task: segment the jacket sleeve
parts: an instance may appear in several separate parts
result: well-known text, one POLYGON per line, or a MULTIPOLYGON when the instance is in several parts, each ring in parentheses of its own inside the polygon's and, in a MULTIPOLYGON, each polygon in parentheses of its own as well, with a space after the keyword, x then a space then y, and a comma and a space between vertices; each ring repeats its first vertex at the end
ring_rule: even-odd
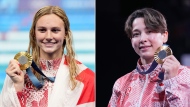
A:
POLYGON ((184 67, 179 68, 180 72, 177 76, 167 80, 163 81, 165 89, 166 99, 170 106, 173 107, 175 106, 180 107, 189 107, 190 105, 189 100, 190 102, 190 69, 186 67, 182 66, 184 67))
POLYGON ((118 102, 119 104, 118 100, 119 102, 119 98, 121 94, 119 90, 120 82, 119 78, 114 84, 113 86, 112 93, 111 97, 108 104, 108 107, 118 107, 118 102))
POLYGON ((20 107, 20 104, 18 98, 17 93, 14 86, 12 81, 9 76, 6 75, 4 82, 4 84, 1 92, 0 99, 0 107, 20 107))

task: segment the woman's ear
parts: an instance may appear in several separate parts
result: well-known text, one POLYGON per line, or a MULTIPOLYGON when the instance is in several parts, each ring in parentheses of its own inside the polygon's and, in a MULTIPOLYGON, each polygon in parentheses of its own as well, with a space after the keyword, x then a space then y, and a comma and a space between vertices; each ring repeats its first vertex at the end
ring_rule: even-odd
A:
POLYGON ((164 43, 166 43, 168 40, 168 32, 166 30, 163 34, 162 32, 163 42, 164 43))

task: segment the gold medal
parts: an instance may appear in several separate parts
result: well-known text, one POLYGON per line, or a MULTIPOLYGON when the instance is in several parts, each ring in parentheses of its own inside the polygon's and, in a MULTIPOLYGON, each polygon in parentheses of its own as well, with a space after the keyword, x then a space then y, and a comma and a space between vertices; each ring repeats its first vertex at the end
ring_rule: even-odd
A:
POLYGON ((32 62, 32 56, 27 52, 20 52, 16 54, 14 58, 16 60, 20 63, 20 68, 21 70, 25 70, 29 67, 31 66, 32 62))
POLYGON ((163 64, 164 62, 164 60, 163 62, 164 58, 168 56, 173 54, 171 48, 168 47, 170 46, 164 45, 160 47, 156 50, 156 51, 154 55, 154 57, 155 61, 159 64, 163 64))

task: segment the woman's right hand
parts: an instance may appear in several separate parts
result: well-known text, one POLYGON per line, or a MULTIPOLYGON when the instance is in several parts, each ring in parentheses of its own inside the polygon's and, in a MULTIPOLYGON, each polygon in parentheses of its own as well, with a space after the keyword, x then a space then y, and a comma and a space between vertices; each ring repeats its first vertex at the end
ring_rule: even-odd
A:
POLYGON ((20 65, 18 61, 14 59, 13 59, 11 60, 10 60, 9 64, 6 70, 6 74, 11 78, 14 84, 16 91, 21 91, 23 89, 24 85, 24 77, 25 73, 20 69, 20 65))

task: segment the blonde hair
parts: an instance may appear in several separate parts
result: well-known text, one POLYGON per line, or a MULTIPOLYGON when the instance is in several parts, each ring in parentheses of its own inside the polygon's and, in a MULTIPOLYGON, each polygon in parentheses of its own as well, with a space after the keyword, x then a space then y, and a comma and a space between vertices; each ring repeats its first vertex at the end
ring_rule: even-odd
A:
MULTIPOLYGON (((69 67, 70 77, 71 85, 71 89, 74 89, 76 87, 77 83, 75 79, 75 78, 78 74, 78 67, 75 58, 75 53, 72 46, 72 33, 70 29, 70 25, 69 20, 65 12, 60 7, 56 6, 45 6, 37 11, 34 17, 33 22, 30 31, 29 39, 30 38, 28 49, 28 52, 32 55, 34 62, 36 62, 37 65, 40 66, 39 61, 40 53, 38 45, 36 43, 35 34, 35 30, 36 24, 39 19, 40 18, 45 15, 51 14, 55 14, 56 15, 60 18, 61 18, 64 23, 65 31, 66 34, 65 35, 66 37, 63 43, 63 53, 66 46, 66 61, 69 67)), ((38 74, 34 69, 33 71, 34 75, 39 79, 40 78, 40 74, 38 74)))

